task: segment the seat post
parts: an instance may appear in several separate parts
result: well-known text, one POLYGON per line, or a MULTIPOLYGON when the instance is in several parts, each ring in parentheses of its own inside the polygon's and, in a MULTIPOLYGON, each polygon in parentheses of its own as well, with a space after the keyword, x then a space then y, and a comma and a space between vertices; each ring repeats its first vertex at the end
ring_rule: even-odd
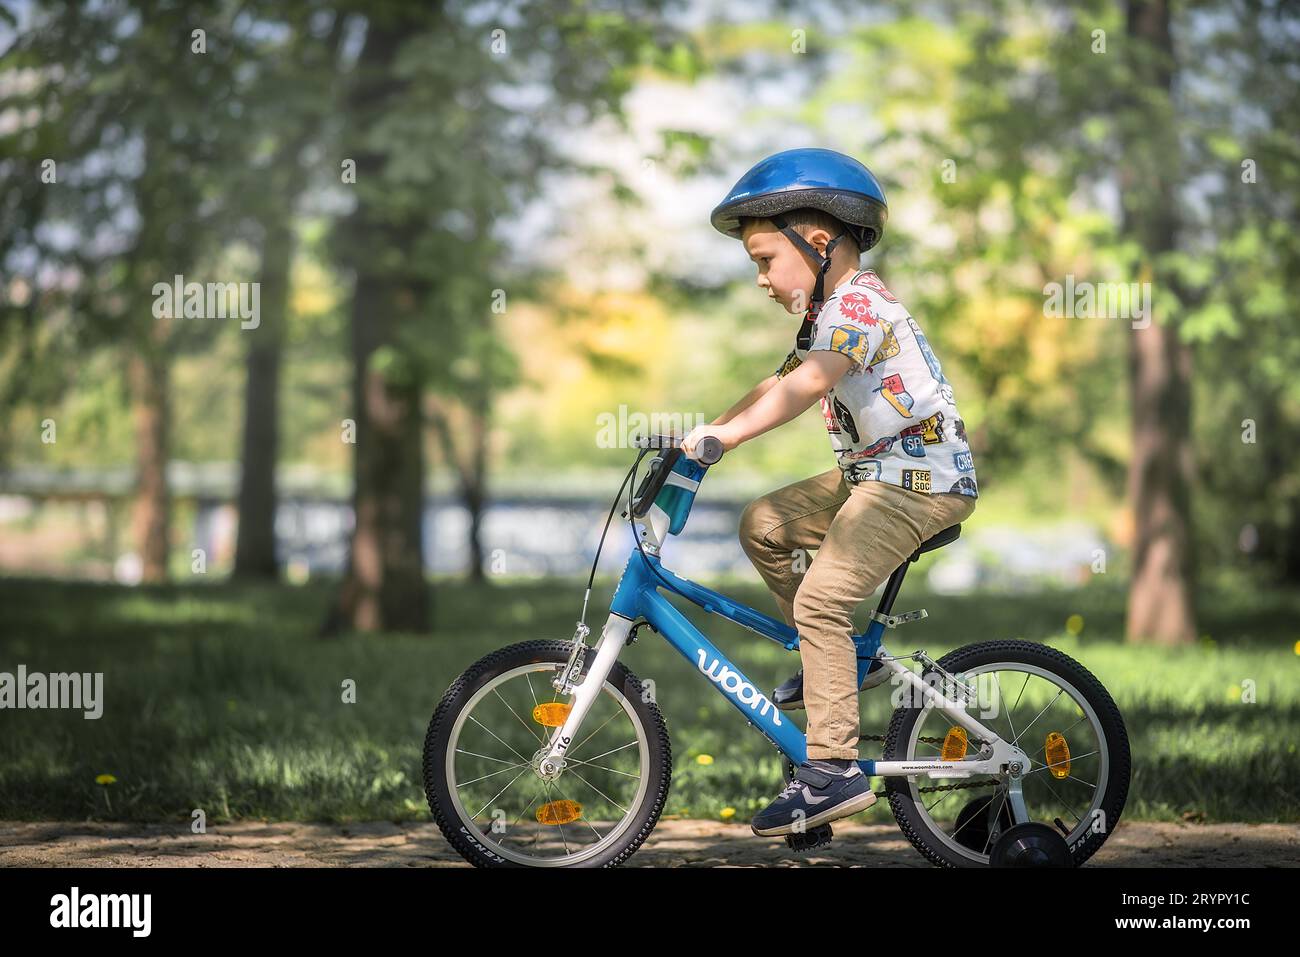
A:
POLYGON ((911 560, 906 560, 899 565, 889 577, 876 610, 878 614, 887 615, 891 613, 892 607, 911 560))

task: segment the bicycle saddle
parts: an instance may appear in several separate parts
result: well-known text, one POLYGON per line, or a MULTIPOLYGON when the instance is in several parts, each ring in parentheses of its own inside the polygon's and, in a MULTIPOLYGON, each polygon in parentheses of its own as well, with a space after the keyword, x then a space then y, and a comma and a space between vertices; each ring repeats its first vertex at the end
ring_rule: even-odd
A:
POLYGON ((916 562, 921 554, 939 548, 956 540, 960 534, 961 526, 959 522, 943 530, 921 543, 914 553, 909 558, 909 562, 916 562))

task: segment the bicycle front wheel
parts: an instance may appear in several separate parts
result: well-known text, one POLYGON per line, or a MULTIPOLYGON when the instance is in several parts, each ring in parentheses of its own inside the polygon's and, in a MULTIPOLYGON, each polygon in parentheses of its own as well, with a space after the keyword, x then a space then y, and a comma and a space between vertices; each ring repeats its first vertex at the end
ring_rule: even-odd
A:
POLYGON ((671 750, 665 721, 639 679, 616 661, 566 755, 561 776, 549 782, 537 774, 538 757, 572 699, 560 696, 551 682, 566 663, 574 645, 568 641, 540 640, 513 645, 489 654, 467 669, 445 693, 430 722, 424 748, 424 783, 431 812, 449 843, 475 866, 580 867, 614 866, 626 860, 646 839, 656 823, 667 796, 671 775, 671 750))

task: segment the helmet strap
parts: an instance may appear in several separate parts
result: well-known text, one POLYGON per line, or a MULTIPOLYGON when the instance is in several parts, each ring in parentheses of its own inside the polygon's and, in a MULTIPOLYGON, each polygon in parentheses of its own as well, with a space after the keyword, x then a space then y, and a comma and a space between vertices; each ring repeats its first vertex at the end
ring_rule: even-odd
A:
POLYGON ((824 254, 820 253, 801 235, 786 223, 784 216, 778 215, 768 217, 772 223, 811 259, 819 267, 811 300, 796 338, 796 348, 807 351, 811 344, 812 328, 824 298, 824 280, 831 264, 831 258, 834 248, 848 232, 842 231, 828 243, 824 254))

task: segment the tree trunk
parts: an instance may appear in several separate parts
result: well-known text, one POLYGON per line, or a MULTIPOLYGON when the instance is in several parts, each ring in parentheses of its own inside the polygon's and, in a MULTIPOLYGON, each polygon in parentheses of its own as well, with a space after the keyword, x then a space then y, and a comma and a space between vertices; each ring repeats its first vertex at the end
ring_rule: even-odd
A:
POLYGON ((485 413, 486 399, 471 411, 472 431, 472 466, 462 487, 465 502, 470 514, 469 546, 470 552, 469 581, 480 584, 486 581, 482 540, 482 523, 487 500, 486 484, 488 436, 489 424, 485 413))
POLYGON ((132 521, 132 538, 141 560, 141 581, 149 584, 167 580, 170 519, 170 497, 166 475, 170 421, 169 368, 163 348, 170 324, 169 320, 159 319, 154 322, 147 336, 128 358, 128 371, 136 442, 137 482, 132 521))
MULTIPOLYGON (((1194 463, 1191 432, 1191 349, 1179 340, 1177 317, 1166 313, 1143 328, 1131 330, 1129 361, 1133 443, 1128 485, 1130 505, 1134 510, 1133 570, 1126 621, 1126 640, 1173 645, 1194 642, 1197 633, 1193 596, 1191 485, 1194 463)), ((1136 122, 1125 148, 1121 181, 1125 231, 1138 239, 1148 264, 1176 247, 1178 176, 1171 159, 1179 153, 1170 97, 1175 69, 1168 10, 1165 0, 1129 0, 1128 35, 1143 42, 1134 46, 1133 71, 1154 95, 1141 98, 1130 120, 1136 122)), ((1165 289, 1173 289, 1173 277, 1161 275, 1165 289)), ((1146 267, 1141 280, 1152 280, 1152 268, 1146 267)))
POLYGON ((294 248, 290 208, 278 209, 265 219, 267 228, 261 270, 261 317, 257 328, 241 332, 249 337, 248 345, 240 487, 238 495, 238 530, 233 574, 237 577, 276 580, 278 567, 275 544, 275 517, 276 507, 275 472, 278 455, 278 423, 280 367, 289 296, 289 276, 294 248))
POLYGON ((423 458, 419 384, 392 384, 370 362, 377 349, 393 345, 399 308, 384 279, 358 278, 353 299, 351 320, 356 420, 353 502, 355 521, 348 571, 340 595, 337 620, 326 626, 329 631, 342 622, 355 631, 399 630, 427 631, 428 606, 423 569, 423 458))
POLYGON ((348 568, 336 605, 321 630, 327 634, 344 627, 363 632, 382 630, 427 631, 428 600, 423 561, 423 514, 424 472, 420 374, 403 351, 401 331, 418 320, 427 300, 426 275, 390 253, 414 249, 428 224, 420 210, 395 211, 386 204, 382 183, 388 157, 372 127, 376 119, 387 116, 407 88, 392 70, 400 46, 427 14, 417 8, 399 7, 370 19, 348 106, 349 137, 356 144, 374 143, 356 151, 357 206, 344 226, 346 263, 355 277, 350 314, 355 426, 353 509, 355 518, 348 568))

